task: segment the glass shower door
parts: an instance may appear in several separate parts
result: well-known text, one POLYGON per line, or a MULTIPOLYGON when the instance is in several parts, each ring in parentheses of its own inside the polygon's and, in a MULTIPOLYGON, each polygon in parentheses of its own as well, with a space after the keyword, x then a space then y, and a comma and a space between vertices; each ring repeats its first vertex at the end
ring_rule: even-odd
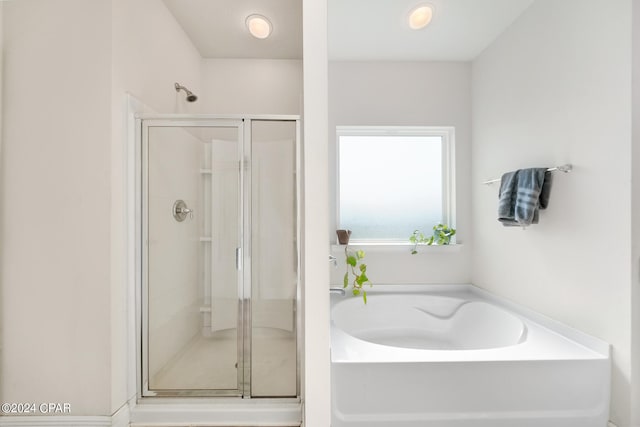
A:
POLYGON ((189 395, 194 396, 240 395, 243 378, 242 338, 242 278, 238 257, 242 242, 242 218, 240 158, 243 151, 242 121, 217 123, 150 121, 143 124, 143 218, 148 218, 143 232, 143 301, 143 331, 147 332, 143 339, 143 396, 189 395))
POLYGON ((274 119, 167 118, 142 120, 141 173, 142 217, 141 354, 141 396, 196 396, 299 397, 297 292, 299 279, 298 178, 298 143, 299 125, 297 119, 274 119))
POLYGON ((251 143, 251 318, 251 374, 251 395, 255 397, 284 397, 297 395, 296 295, 298 279, 297 157, 297 121, 253 120, 250 127, 251 143))

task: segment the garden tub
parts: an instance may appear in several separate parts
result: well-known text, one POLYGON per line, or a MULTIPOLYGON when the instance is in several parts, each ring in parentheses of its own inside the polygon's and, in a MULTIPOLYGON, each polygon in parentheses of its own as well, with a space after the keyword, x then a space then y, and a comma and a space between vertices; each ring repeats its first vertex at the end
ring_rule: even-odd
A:
POLYGON ((602 427, 607 425, 610 394, 610 361, 608 344, 533 312, 500 299, 471 285, 376 285, 368 294, 367 305, 361 298, 333 295, 331 303, 331 343, 332 427, 354 426, 385 427, 602 427))

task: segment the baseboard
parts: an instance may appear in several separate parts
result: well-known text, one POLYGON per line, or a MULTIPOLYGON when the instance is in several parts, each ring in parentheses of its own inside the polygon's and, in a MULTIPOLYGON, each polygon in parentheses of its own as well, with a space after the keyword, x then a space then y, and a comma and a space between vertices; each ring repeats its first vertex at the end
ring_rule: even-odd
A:
POLYGON ((254 426, 300 426, 300 416, 301 412, 300 403, 281 403, 274 405, 264 405, 257 401, 247 405, 217 405, 213 408, 201 405, 166 405, 158 404, 136 405, 125 404, 121 407, 111 416, 0 416, 0 427, 93 427, 168 426, 254 426), (217 421, 220 417, 228 421, 223 422, 217 421), (135 408, 132 415, 131 407, 135 408), (263 421, 269 418, 273 421, 263 421))
POLYGON ((0 427, 129 427, 129 407, 125 403, 116 413, 111 416, 0 416, 0 427))
POLYGON ((112 427, 112 417, 108 416, 2 416, 0 419, 0 426, 5 427, 112 427))
POLYGON ((130 413, 129 406, 126 402, 122 407, 111 416, 111 427, 130 427, 130 413))

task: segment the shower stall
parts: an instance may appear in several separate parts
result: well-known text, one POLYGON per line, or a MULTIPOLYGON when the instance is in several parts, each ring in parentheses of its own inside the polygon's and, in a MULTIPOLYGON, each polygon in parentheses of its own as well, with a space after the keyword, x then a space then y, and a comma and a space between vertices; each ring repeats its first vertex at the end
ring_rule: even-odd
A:
POLYGON ((299 297, 299 145, 300 125, 298 116, 219 116, 147 115, 137 119, 139 174, 139 236, 140 240, 139 335, 139 397, 260 397, 299 398, 299 318, 297 308, 299 297))

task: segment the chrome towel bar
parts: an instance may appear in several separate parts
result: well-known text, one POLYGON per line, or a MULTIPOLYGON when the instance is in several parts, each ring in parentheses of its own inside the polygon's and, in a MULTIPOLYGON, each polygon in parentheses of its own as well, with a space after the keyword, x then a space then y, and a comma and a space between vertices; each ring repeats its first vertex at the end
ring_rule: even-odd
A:
MULTIPOLYGON (((556 171, 560 171, 566 173, 572 172, 572 168, 573 168, 571 164, 564 164, 566 165, 562 165, 554 167, 548 168, 547 171, 551 172, 556 171)), ((488 180, 483 182, 483 184, 487 185, 502 181, 501 180, 501 178, 496 178, 498 179, 494 179, 488 180)))

